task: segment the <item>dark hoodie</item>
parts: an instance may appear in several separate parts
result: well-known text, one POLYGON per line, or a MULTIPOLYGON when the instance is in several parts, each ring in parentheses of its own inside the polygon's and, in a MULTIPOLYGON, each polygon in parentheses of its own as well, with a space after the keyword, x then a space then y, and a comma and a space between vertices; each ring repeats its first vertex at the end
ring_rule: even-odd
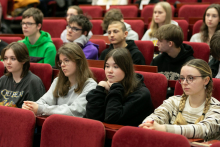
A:
MULTIPOLYGON (((146 65, 145 63, 145 59, 144 57, 136 45, 133 40, 126 40, 127 45, 126 47, 129 51, 131 54, 132 60, 133 58, 133 63, 139 65, 146 65)), ((104 50, 101 54, 99 58, 99 60, 104 60, 107 54, 113 49, 114 49, 113 44, 110 44, 109 48, 104 50)))
POLYGON ((220 61, 213 58, 209 63, 209 65, 212 71, 212 78, 215 78, 217 74, 218 74, 220 61))
POLYGON ((192 47, 186 44, 183 44, 180 46, 181 50, 179 54, 178 54, 176 58, 174 58, 170 57, 167 53, 164 52, 156 57, 155 57, 151 63, 152 66, 158 66, 158 72, 164 74, 168 80, 177 80, 179 77, 180 71, 183 65, 188 61, 195 58, 193 56, 194 51, 193 51, 192 47))
POLYGON ((117 83, 112 84, 108 93, 105 92, 105 88, 101 86, 97 85, 96 89, 91 90, 87 95, 86 98, 88 102, 86 108, 86 115, 85 117, 101 121, 108 123, 124 125, 128 125, 137 126, 142 123, 143 120, 153 112, 153 105, 151 99, 149 90, 146 87, 144 83, 144 79, 142 75, 141 74, 137 74, 137 76, 140 81, 140 83, 138 87, 135 91, 129 94, 128 96, 124 97, 124 89, 122 85, 123 84, 117 83))

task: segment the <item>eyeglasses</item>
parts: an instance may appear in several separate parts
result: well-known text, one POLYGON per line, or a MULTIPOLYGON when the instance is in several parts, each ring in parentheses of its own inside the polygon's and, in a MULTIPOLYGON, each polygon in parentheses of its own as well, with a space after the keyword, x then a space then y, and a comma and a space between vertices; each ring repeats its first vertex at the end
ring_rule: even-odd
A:
POLYGON ((60 68, 62 64, 62 63, 67 66, 68 65, 69 65, 70 60, 66 60, 62 61, 58 61, 57 64, 60 68))
POLYGON ((66 28, 67 30, 71 29, 71 31, 75 33, 80 30, 83 30, 75 27, 70 27, 68 24, 66 28))
POLYGON ((20 25, 23 26, 25 25, 26 27, 30 27, 34 24, 35 24, 37 23, 26 22, 28 23, 21 22, 20 25))
POLYGON ((185 77, 187 78, 183 77, 179 77, 178 81, 181 85, 184 81, 185 79, 187 83, 190 84, 194 81, 195 78, 196 80, 196 77, 207 77, 205 76, 190 76, 192 75, 185 77))

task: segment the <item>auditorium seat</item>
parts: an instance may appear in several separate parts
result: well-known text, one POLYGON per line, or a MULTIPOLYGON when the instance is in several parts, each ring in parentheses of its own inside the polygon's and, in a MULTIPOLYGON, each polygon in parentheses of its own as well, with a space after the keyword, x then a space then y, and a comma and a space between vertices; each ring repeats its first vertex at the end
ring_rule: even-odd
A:
POLYGON ((186 137, 177 134, 164 132, 153 130, 140 128, 128 126, 125 126, 123 127, 117 131, 113 137, 112 143, 112 147, 167 147, 171 146, 176 147, 190 147, 189 141, 188 141, 186 137))
MULTIPOLYGON (((199 1, 197 0, 178 0, 178 1, 178 2, 183 3, 197 3, 199 1)), ((166 2, 171 3, 172 4, 176 2, 177 0, 166 0, 166 2)))
POLYGON ((104 146, 105 136, 105 129, 103 124, 99 121, 89 119, 70 116, 54 114, 47 118, 43 124, 42 128, 41 137, 41 147, 102 147, 104 146))
POLYGON ((203 23, 203 20, 198 20, 193 26, 193 30, 191 31, 193 31, 192 35, 193 35, 200 32, 200 29, 203 23))
POLYGON ((91 30, 94 36, 95 35, 103 35, 103 31, 101 26, 102 22, 102 20, 90 20, 90 21, 93 25, 92 30, 91 30))
POLYGON ((91 18, 96 17, 102 17, 103 15, 103 10, 101 6, 91 6, 93 5, 89 6, 84 6, 80 5, 79 7, 81 8, 84 14, 85 15, 93 17, 91 18))
POLYGON ((4 41, 9 44, 13 42, 16 42, 23 39, 20 37, 2 37, 1 35, 0 39, 4 41))
POLYGON ((55 46, 57 51, 58 51, 59 48, 63 45, 63 41, 59 38, 52 38, 52 40, 55 46))
POLYGON ((145 30, 145 25, 143 21, 141 20, 124 20, 124 22, 129 23, 127 24, 131 25, 132 30, 136 32, 138 34, 139 38, 139 40, 142 38, 145 30))
MULTIPOLYGON (((9 0, 0 0, 1 5, 2 9, 2 16, 4 20, 17 21, 21 21, 22 20, 22 16, 13 17, 9 16, 8 16, 7 12, 8 14, 8 10, 9 8, 13 9, 13 5, 12 4, 10 5, 8 4, 9 0)), ((13 2, 12 0, 11 2, 13 2)))
POLYGON ((141 40, 137 41, 136 39, 135 44, 136 44, 138 48, 141 52, 143 55, 144 56, 146 65, 150 65, 151 61, 153 60, 154 52, 154 45, 152 41, 139 41, 141 40))
POLYGON ((3 147, 32 147, 33 145, 33 140, 35 125, 36 119, 34 114, 32 111, 20 109, 21 108, 16 108, 4 106, 0 106, 0 132, 0 146, 3 147))
POLYGON ((39 77, 42 81, 45 87, 46 91, 49 90, 50 87, 52 82, 52 68, 50 64, 40 63, 30 63, 30 71, 39 77))
POLYGON ((100 81, 106 80, 105 72, 103 68, 89 67, 91 71, 92 71, 96 81, 97 81, 98 84, 100 81))
MULTIPOLYGON (((213 87, 212 96, 220 101, 220 92, 219 94, 220 88, 220 79, 212 78, 213 82, 213 87)), ((175 88, 174 95, 182 95, 183 93, 183 91, 180 83, 178 82, 176 82, 175 88)))
POLYGON ((180 27, 181 27, 184 34, 184 41, 188 41, 188 33, 189 23, 185 20, 173 20, 177 22, 180 27))
POLYGON ((101 39, 92 39, 88 40, 91 41, 91 42, 96 44, 99 45, 99 51, 98 55, 99 57, 104 49, 105 51, 106 47, 107 49, 105 41, 101 39))
POLYGON ((202 59, 208 63, 209 59, 210 52, 210 48, 208 44, 205 43, 193 42, 184 41, 183 43, 190 45, 193 49, 194 50, 194 54, 193 55, 195 58, 202 59))
POLYGON ((43 19, 42 30, 49 33, 50 34, 52 38, 60 38, 61 33, 66 29, 67 24, 66 20, 62 19, 43 19))
POLYGON ((131 17, 138 17, 138 7, 134 5, 111 5, 109 10, 114 9, 120 9, 122 13, 124 18, 131 17))
POLYGON ((4 69, 5 71, 4 63, 0 61, 0 77, 4 75, 4 69))

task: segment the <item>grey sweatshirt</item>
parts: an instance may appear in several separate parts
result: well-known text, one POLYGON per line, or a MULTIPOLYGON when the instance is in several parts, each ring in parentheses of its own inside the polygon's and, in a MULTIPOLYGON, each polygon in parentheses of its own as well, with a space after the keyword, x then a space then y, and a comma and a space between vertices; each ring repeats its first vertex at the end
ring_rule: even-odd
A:
POLYGON ((85 82, 84 87, 81 93, 79 94, 75 93, 74 89, 77 87, 77 84, 76 84, 71 87, 70 87, 69 91, 67 95, 63 97, 56 98, 53 96, 53 92, 56 86, 58 79, 57 77, 53 82, 50 88, 47 93, 46 93, 37 101, 38 107, 37 115, 47 115, 58 114, 67 115, 71 116, 82 117, 85 115, 86 111, 86 105, 87 103, 86 96, 89 91, 96 88, 97 84, 92 78, 90 78, 85 82))

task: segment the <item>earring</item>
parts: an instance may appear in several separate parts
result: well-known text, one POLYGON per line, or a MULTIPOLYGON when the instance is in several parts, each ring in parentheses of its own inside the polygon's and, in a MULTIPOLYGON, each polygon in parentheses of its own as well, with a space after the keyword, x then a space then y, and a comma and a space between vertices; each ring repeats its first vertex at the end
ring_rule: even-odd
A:
POLYGON ((204 87, 205 91, 206 89, 206 84, 204 87))

